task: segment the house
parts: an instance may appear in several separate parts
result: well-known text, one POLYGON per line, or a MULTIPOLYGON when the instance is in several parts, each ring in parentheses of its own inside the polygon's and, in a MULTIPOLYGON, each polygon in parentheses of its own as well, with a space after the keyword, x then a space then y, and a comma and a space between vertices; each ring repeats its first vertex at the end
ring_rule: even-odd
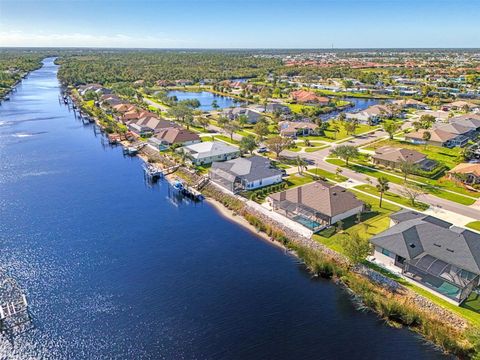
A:
POLYGON ((234 193, 247 190, 253 190, 282 182, 282 178, 283 172, 271 165, 270 159, 259 156, 253 156, 249 158, 239 158, 223 162, 213 162, 209 174, 211 181, 234 193))
POLYGON ((139 119, 136 123, 136 124, 150 128, 155 133, 157 133, 162 130, 168 128, 179 128, 180 126, 174 122, 163 119, 160 119, 155 116, 148 115, 139 119))
POLYGON ((321 181, 317 181, 305 185, 283 191, 270 195, 267 199, 274 211, 283 215, 297 222, 315 232, 333 224, 362 212, 364 209, 365 204, 356 198, 355 195, 339 185, 334 185, 321 181))
POLYGON ((122 114, 130 111, 135 110, 135 106, 131 104, 125 103, 118 103, 120 104, 113 105, 112 108, 115 112, 119 113, 123 113, 122 114))
POLYGON ((174 127, 161 129, 154 137, 152 137, 150 142, 155 145, 161 150, 164 150, 173 145, 177 145, 184 146, 193 144, 201 142, 200 137, 196 134, 186 129, 182 128, 174 127))
POLYGON ((434 117, 435 119, 435 121, 442 122, 443 122, 447 121, 450 117, 451 116, 449 112, 447 111, 437 111, 428 110, 424 111, 418 111, 415 115, 416 118, 420 119, 422 115, 430 115, 434 117))
POLYGON ((272 113, 287 114, 287 115, 291 113, 291 111, 289 107, 283 104, 277 103, 268 103, 266 107, 266 111, 272 113))
POLYGON ((259 112, 249 108, 235 107, 237 108, 228 108, 223 111, 224 116, 225 116, 231 120, 236 120, 241 116, 245 116, 249 124, 253 124, 257 123, 261 119, 263 115, 259 112))
POLYGON ((367 124, 375 124, 379 123, 382 119, 386 119, 394 117, 394 113, 392 109, 386 106, 382 105, 373 105, 362 111, 354 113, 346 113, 346 118, 350 120, 357 119, 360 123, 367 124))
POLYGON ((310 122, 301 122, 283 121, 279 123, 280 135, 284 137, 290 137, 295 138, 298 136, 306 136, 316 134, 316 130, 318 129, 318 125, 314 123, 310 122))
POLYGON ((298 90, 290 93, 291 98, 297 103, 308 104, 325 106, 329 104, 330 103, 330 99, 326 97, 319 96, 313 92, 309 91, 302 90, 298 90))
POLYGON ((405 161, 417 166, 420 169, 426 171, 431 171, 437 166, 437 162, 433 160, 428 159, 425 155, 417 151, 409 149, 385 146, 379 148, 375 150, 375 154, 371 156, 372 161, 375 165, 379 165, 391 168, 399 168, 400 164, 405 161))
POLYGON ((198 143, 191 145, 185 146, 179 149, 179 151, 183 151, 194 165, 200 165, 209 164, 215 161, 225 161, 230 160, 236 158, 240 156, 240 150, 236 147, 227 144, 221 141, 212 141, 208 142, 204 142, 198 143))
POLYGON ((480 234, 468 230, 455 227, 449 223, 434 217, 408 210, 403 210, 390 216, 392 226, 385 231, 371 238, 370 241, 374 246, 373 262, 402 275, 407 279, 434 293, 445 300, 458 305, 462 303, 479 284, 480 264, 480 234))
POLYGON ((473 185, 480 184, 480 164, 476 163, 461 163, 456 166, 448 172, 448 176, 452 179, 459 180, 466 184, 473 185))
POLYGON ((424 110, 429 109, 428 105, 420 101, 413 99, 404 99, 402 100, 396 100, 392 102, 395 105, 403 109, 413 108, 414 109, 420 109, 424 110))
POLYGON ((452 133, 446 129, 442 129, 442 126, 437 128, 429 129, 419 129, 419 130, 405 135, 405 140, 411 142, 415 144, 427 144, 436 146, 453 147, 457 146, 461 147, 465 146, 468 142, 469 138, 463 135, 459 135, 452 133), (426 132, 430 133, 430 138, 427 142, 423 137, 426 132))
POLYGON ((128 129, 135 134, 141 137, 148 137, 153 135, 154 133, 153 129, 152 129, 149 127, 140 125, 136 123, 131 123, 128 125, 128 129))
POLYGON ((458 124, 464 127, 469 128, 473 131, 480 131, 480 115, 478 114, 467 114, 463 115, 455 116, 450 119, 450 123, 453 123, 458 124))
POLYGON ((465 109, 465 108, 470 110, 479 109, 480 105, 471 102, 460 100, 459 101, 455 101, 448 104, 443 105, 441 109, 450 110, 460 110, 465 109))

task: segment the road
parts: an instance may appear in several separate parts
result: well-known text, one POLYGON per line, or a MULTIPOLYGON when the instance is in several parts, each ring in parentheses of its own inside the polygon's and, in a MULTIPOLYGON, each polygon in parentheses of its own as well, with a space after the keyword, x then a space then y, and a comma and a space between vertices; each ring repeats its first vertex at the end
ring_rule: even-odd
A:
MULTIPOLYGON (((284 155, 296 157, 297 156, 314 161, 316 166, 330 172, 335 173, 338 166, 329 163, 325 161, 325 158, 329 156, 330 150, 335 146, 347 144, 349 145, 360 146, 380 138, 389 136, 384 132, 379 130, 374 133, 370 133, 339 144, 332 144, 332 147, 327 148, 311 153, 304 153, 292 152, 287 150, 281 153, 284 155)), ((419 197, 418 200, 435 207, 439 208, 474 219, 480 219, 480 208, 464 205, 434 196, 430 194, 424 194, 419 197)), ((346 177, 366 184, 366 175, 346 168, 342 168, 342 175, 346 177)), ((390 191, 401 195, 401 185, 390 183, 390 191)))

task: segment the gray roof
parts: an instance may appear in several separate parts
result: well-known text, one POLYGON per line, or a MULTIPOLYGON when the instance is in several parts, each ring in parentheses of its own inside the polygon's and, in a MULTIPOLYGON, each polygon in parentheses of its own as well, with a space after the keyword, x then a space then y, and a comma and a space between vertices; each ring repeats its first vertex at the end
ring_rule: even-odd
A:
POLYGON ((255 156, 248 158, 239 158, 223 162, 212 162, 212 170, 220 169, 222 172, 230 174, 250 182, 275 176, 282 175, 282 171, 277 169, 272 166, 269 159, 259 156, 255 156))
POLYGON ((453 265, 476 274, 480 274, 480 234, 468 230, 450 229, 451 224, 442 220, 426 215, 421 216, 417 213, 407 211, 403 211, 392 215, 393 221, 399 221, 398 224, 377 235, 370 239, 372 243, 407 259, 410 260, 429 255, 453 265))
POLYGON ((211 141, 209 142, 203 142, 183 147, 184 151, 188 152, 193 158, 198 159, 215 156, 236 153, 240 152, 238 148, 227 144, 221 141, 211 141))

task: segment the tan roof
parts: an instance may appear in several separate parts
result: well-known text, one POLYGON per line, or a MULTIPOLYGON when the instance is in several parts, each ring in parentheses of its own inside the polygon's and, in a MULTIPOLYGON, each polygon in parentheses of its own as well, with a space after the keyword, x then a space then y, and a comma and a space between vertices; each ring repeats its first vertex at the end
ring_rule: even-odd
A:
POLYGON ((314 130, 318 128, 318 127, 319 126, 314 123, 306 122, 297 122, 283 121, 279 123, 280 129, 281 134, 282 133, 294 133, 302 129, 309 129, 314 130))
POLYGON ((200 137, 196 134, 188 130, 181 128, 167 128, 161 130, 156 136, 157 138, 162 140, 170 144, 184 143, 187 142, 200 140, 200 137))
POLYGON ((449 173, 474 174, 473 175, 480 177, 480 164, 464 163, 460 163, 462 164, 459 164, 449 171, 449 173))
POLYGON ((409 149, 399 148, 384 146, 385 147, 378 148, 372 158, 377 159, 398 163, 396 162, 407 161, 415 164, 425 159, 426 155, 414 150, 409 149))
POLYGON ((270 196, 273 200, 280 201, 286 200, 296 204, 301 204, 328 216, 332 217, 363 205, 364 203, 356 198, 355 195, 338 185, 332 185, 319 180, 318 181, 277 193, 273 194, 270 196))
POLYGON ((457 135, 449 132, 438 129, 420 129, 419 131, 413 132, 405 135, 405 138, 409 138, 423 140, 423 134, 426 132, 430 132, 431 136, 429 141, 439 142, 443 142, 442 143, 455 138, 457 135))
POLYGON ((314 92, 302 90, 296 90, 298 91, 294 91, 290 94, 296 101, 301 102, 312 102, 327 103, 331 100, 329 98, 316 95, 314 92))
POLYGON ((479 107, 479 105, 469 102, 459 100, 461 101, 456 101, 446 104, 446 106, 451 107, 461 108, 465 106, 467 106, 470 108, 474 108, 479 107))

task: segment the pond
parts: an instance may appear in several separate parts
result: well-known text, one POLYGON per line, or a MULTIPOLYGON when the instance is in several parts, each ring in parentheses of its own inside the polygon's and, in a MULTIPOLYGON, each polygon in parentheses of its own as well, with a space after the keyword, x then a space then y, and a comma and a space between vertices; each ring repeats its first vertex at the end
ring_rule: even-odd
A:
POLYGON ((203 111, 210 111, 214 109, 212 105, 213 101, 216 101, 219 109, 231 107, 241 106, 243 103, 231 97, 223 96, 215 94, 211 92, 205 91, 198 92, 186 91, 180 91, 176 90, 174 91, 170 91, 166 94, 170 97, 176 96, 179 101, 193 99, 197 99, 200 103, 199 109, 203 111))

